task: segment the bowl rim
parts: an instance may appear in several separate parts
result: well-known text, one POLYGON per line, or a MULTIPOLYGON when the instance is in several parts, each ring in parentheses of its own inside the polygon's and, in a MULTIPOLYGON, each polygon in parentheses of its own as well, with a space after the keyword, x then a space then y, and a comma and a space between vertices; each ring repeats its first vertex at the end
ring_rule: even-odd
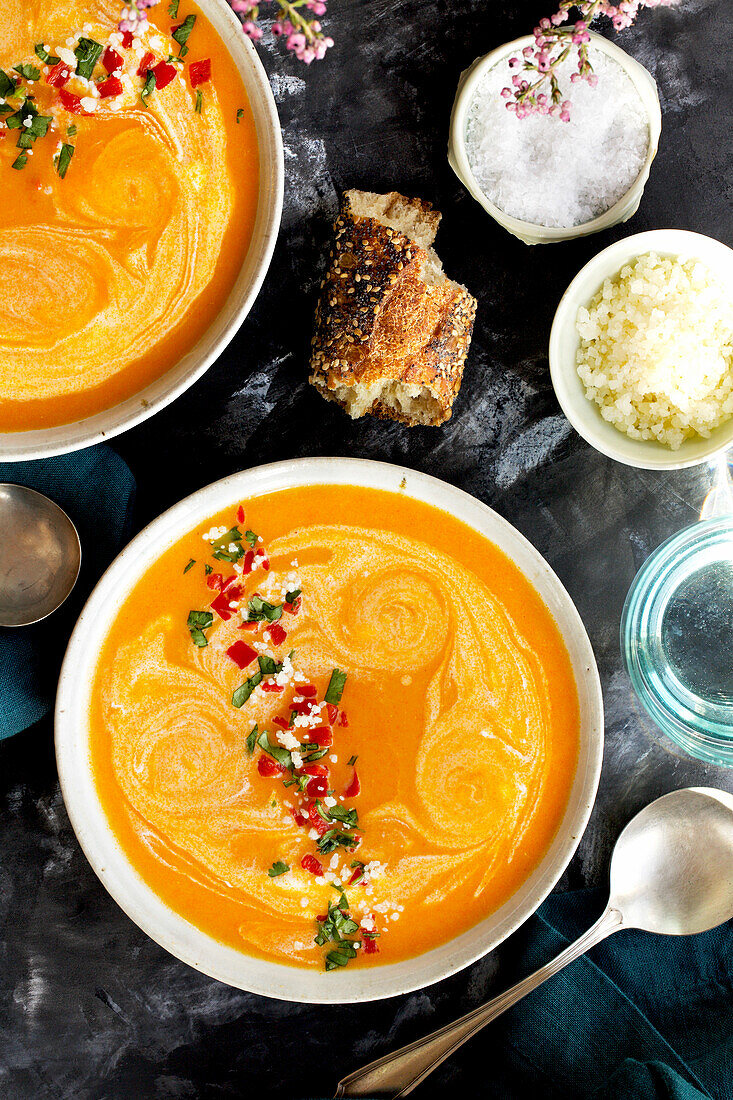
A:
POLYGON ((600 680, 590 641, 572 599, 541 555, 510 523, 476 498, 437 478, 399 466, 365 459, 306 458, 269 464, 234 473, 184 498, 146 526, 111 564, 90 595, 73 632, 61 669, 55 712, 56 755, 62 795, 76 836, 91 866, 111 896, 141 929, 177 958, 226 984, 272 998, 305 1003, 352 1003, 390 997, 428 986, 461 970, 496 947, 535 911, 567 868, 591 815, 600 776, 603 748, 603 706, 600 680), (391 490, 433 504, 469 524, 505 551, 538 591, 554 617, 570 654, 581 706, 581 728, 578 760, 563 818, 542 860, 507 901, 476 926, 445 944, 408 960, 374 967, 330 974, 258 959, 216 941, 168 907, 140 877, 118 844, 101 806, 91 770, 87 716, 97 652, 120 605, 151 562, 189 530, 224 507, 269 492, 313 484, 346 484, 391 490))
POLYGON ((697 258, 707 264, 709 256, 717 256, 733 270, 733 249, 715 238, 696 232, 679 229, 654 229, 627 236, 602 249, 583 266, 570 283, 561 298, 554 316, 549 341, 550 376, 557 399, 567 419, 582 438, 602 454, 626 465, 640 469, 657 470, 681 469, 703 464, 724 451, 733 443, 733 416, 714 430, 709 438, 696 437, 686 440, 676 452, 656 441, 633 439, 603 419, 597 405, 587 397, 577 372, 574 355, 579 341, 574 341, 572 362, 563 350, 566 334, 575 328, 578 308, 591 300, 606 278, 618 272, 624 264, 648 252, 670 257, 697 258))
POLYGON ((449 136, 449 162, 465 187, 494 220, 509 232, 530 244, 551 243, 570 240, 598 232, 630 217, 637 209, 658 149, 662 123, 661 109, 655 79, 641 64, 614 42, 591 30, 590 35, 592 43, 618 63, 635 86, 647 112, 649 127, 649 144, 646 157, 636 178, 625 193, 607 210, 593 219, 575 226, 553 227, 525 221, 506 213, 491 200, 482 189, 471 167, 465 144, 466 119, 477 85, 486 73, 508 56, 534 43, 534 35, 526 35, 505 43, 479 58, 462 73, 451 113, 449 136))
POLYGON ((259 160, 259 193, 251 239, 238 275, 225 302, 195 345, 183 354, 166 372, 123 400, 88 416, 45 428, 0 432, 0 461, 11 462, 38 459, 72 452, 104 441, 133 428, 170 404, 201 377, 231 342, 251 309, 267 274, 279 232, 284 192, 284 159, 281 129, 273 94, 266 71, 251 40, 243 34, 240 22, 225 0, 197 0, 202 12, 209 20, 228 51, 240 75, 255 123, 259 160))

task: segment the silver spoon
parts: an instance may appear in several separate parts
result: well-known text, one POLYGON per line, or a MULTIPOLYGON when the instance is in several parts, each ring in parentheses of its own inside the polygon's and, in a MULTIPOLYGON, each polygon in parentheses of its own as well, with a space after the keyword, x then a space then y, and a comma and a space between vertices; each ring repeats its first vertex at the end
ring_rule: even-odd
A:
POLYGON ((81 563, 81 545, 75 526, 63 510, 43 494, 21 485, 0 482, 0 627, 26 626, 46 618, 64 602, 76 583, 81 563))
POLYGON ((483 1006, 435 1032, 377 1060, 347 1076, 339 1084, 335 1097, 405 1097, 448 1057, 481 1028, 599 942, 622 928, 635 928, 668 935, 688 935, 708 930, 733 917, 733 795, 709 788, 687 788, 664 795, 639 812, 621 833, 613 852, 610 875, 610 897, 606 910, 592 927, 550 963, 483 1006))

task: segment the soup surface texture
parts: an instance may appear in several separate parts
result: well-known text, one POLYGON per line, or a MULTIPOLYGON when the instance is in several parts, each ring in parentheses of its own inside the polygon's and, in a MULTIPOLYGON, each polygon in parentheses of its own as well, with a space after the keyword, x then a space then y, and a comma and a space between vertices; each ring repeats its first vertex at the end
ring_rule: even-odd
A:
POLYGON ((221 39, 191 0, 179 0, 177 17, 171 19, 168 2, 157 3, 136 23, 134 10, 108 0, 8 0, 0 13, 0 168, 5 183, 0 215, 0 432, 53 426, 91 415, 130 397, 172 367, 198 340, 221 310, 241 268, 250 239, 258 198, 258 157, 254 124, 239 73, 221 39))
POLYGON ((465 931, 505 901, 542 859, 563 814, 576 766, 579 724, 577 692, 568 655, 554 620, 530 583, 494 545, 438 509, 394 493, 326 484, 257 497, 210 519, 166 551, 141 579, 117 615, 99 658, 90 714, 93 770, 104 809, 120 842, 138 872, 167 904, 216 938, 249 953, 296 965, 332 968, 390 962, 421 953, 465 931))

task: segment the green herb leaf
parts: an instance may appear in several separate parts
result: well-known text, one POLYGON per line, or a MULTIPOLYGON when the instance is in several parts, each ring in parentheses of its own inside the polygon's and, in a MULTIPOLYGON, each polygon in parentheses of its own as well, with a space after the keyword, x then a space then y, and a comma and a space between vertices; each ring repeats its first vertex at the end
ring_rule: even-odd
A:
POLYGON ((267 872, 270 878, 277 877, 289 871, 290 869, 289 865, 280 860, 274 862, 272 866, 267 872))
POLYGON ((16 83, 4 70, 0 69, 0 96, 6 98, 15 94, 16 90, 16 83))
POLYGON ((203 98, 203 94, 201 90, 197 88, 196 93, 195 108, 194 106, 195 113, 200 114, 202 113, 203 98))
POLYGON ((179 0, 171 0, 168 7, 168 14, 171 19, 177 18, 178 14, 179 4, 179 0))
POLYGON ((212 566, 205 562, 204 567, 205 575, 209 575, 213 572, 212 566))
POLYGON ((349 759, 348 764, 350 766, 354 766, 358 758, 358 755, 354 755, 349 759))
POLYGON ((197 647, 204 647, 209 643, 203 631, 211 626, 213 622, 213 614, 209 611, 190 610, 187 621, 187 625, 193 642, 197 647))
POLYGON ((188 563, 185 567, 183 571, 184 576, 196 563, 196 559, 191 558, 188 563))
POLYGON ((283 667, 281 663, 277 663, 273 658, 267 655, 260 655, 258 658, 258 663, 263 676, 270 675, 275 675, 281 671, 283 667))
POLYGON ((327 690, 324 697, 326 702, 332 704, 338 704, 341 700, 343 691, 347 677, 347 673, 337 669, 333 669, 327 690))
POLYGON ((41 74, 40 69, 35 65, 27 63, 24 63, 14 67, 14 71, 18 73, 20 76, 29 81, 39 81, 41 74))
POLYGON ((146 108, 148 105, 148 96, 155 90, 156 84, 156 77, 154 72, 150 69, 146 73, 144 86, 141 92, 141 99, 146 108))
POLYGON ((179 25, 173 33, 172 37, 179 44, 179 57, 183 57, 187 54, 188 49, 186 44, 192 31, 196 21, 196 15, 191 14, 187 16, 183 23, 179 25))
POLYGON ((52 55, 47 51, 43 43, 39 43, 34 46, 34 51, 40 60, 45 64, 51 66, 55 66, 60 62, 60 58, 58 56, 52 55))
POLYGON ((57 173, 61 179, 65 178, 66 173, 74 153, 74 146, 67 143, 63 143, 56 160, 57 173))
POLYGON ((212 556, 218 560, 225 560, 233 563, 245 555, 241 544, 243 536, 238 527, 233 527, 223 535, 211 542, 213 550, 212 556), (229 549, 234 544, 234 550, 229 549))
POLYGON ((285 602, 292 604, 301 594, 301 589, 295 589, 297 590, 287 591, 285 598, 285 602))
POLYGON ((352 828, 358 826, 358 814, 356 809, 349 809, 338 805, 328 810, 330 818, 338 821, 352 828))
POLYGON ((236 123, 239 124, 244 116, 244 108, 238 108, 236 114, 236 123))
POLYGON ((250 697, 255 688, 262 682, 262 676, 261 672, 256 672, 235 690, 232 696, 232 705, 239 709, 250 697))
POLYGON ((282 616, 282 605, 274 605, 264 601, 260 596, 254 595, 248 603, 247 614, 247 620, 252 621, 266 621, 271 623, 279 620, 282 616))
POLYGON ((357 847, 359 842, 358 838, 351 834, 340 832, 335 829, 330 829, 318 839, 316 846, 321 854, 330 854, 340 847, 351 849, 357 847))
POLYGON ((70 124, 67 129, 67 136, 76 136, 78 129, 75 124, 70 124))
POLYGON ((256 746, 259 733, 258 725, 256 723, 245 741, 248 754, 252 755, 256 746))
POLYGON ((74 51, 77 60, 76 73, 79 76, 87 79, 91 79, 95 67, 103 51, 103 46, 94 40, 86 37, 81 37, 74 51))
POLYGON ((27 160, 27 153, 22 151, 12 164, 11 167, 17 170, 22 170, 26 166, 27 160))
POLYGON ((256 545, 258 540, 258 536, 255 532, 251 530, 247 530, 245 533, 245 538, 249 545, 253 550, 256 545))

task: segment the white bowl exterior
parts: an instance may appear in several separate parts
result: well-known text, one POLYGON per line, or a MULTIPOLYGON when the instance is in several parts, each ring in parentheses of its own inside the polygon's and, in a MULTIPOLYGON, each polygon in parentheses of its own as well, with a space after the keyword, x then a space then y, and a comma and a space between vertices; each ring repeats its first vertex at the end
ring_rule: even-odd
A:
POLYGON ((116 902, 153 940, 190 965, 230 985, 274 998, 315 1003, 347 1003, 389 997, 431 984, 454 973, 494 948, 534 912, 567 867, 589 818, 599 780, 604 736, 601 688, 592 649, 578 612, 556 576, 534 547, 505 520, 473 497, 432 477, 389 464, 355 459, 301 459, 269 465, 234 474, 188 497, 156 519, 135 538, 104 574, 83 610, 69 644, 60 677, 56 709, 56 749, 61 788, 73 828, 92 867, 116 902), (98 795, 91 770, 88 713, 97 658, 112 621, 134 585, 163 552, 187 532, 222 509, 252 497, 282 489, 324 483, 356 485, 401 492, 449 512, 487 537, 510 557, 538 591, 554 617, 568 648, 578 686, 581 730, 578 765, 563 820, 542 862, 508 901, 475 927, 441 946, 409 960, 368 969, 316 972, 256 959, 212 939, 169 908, 134 870, 111 830, 98 795))
POLYGON ((708 439, 690 438, 675 451, 655 441, 634 440, 604 419, 597 404, 588 398, 577 370, 577 353, 580 343, 576 322, 579 308, 588 305, 606 278, 615 276, 624 264, 646 253, 653 252, 663 256, 700 259, 729 286, 733 285, 733 250, 719 241, 697 233, 673 229, 649 231, 624 238, 602 251, 586 264, 571 283, 560 301, 552 326, 549 348, 550 373, 556 395, 565 415, 578 433, 590 444, 604 455, 631 466, 646 469, 679 469, 703 463, 733 444, 733 419, 718 427, 708 439))
POLYGON ((240 273, 223 308, 194 347, 163 375, 130 397, 108 409, 71 423, 37 430, 0 433, 0 461, 21 461, 65 453, 91 445, 120 434, 162 409, 193 384, 219 356, 236 333, 254 303, 269 267, 279 228, 283 201, 284 173, 282 141, 279 120, 268 78, 255 49, 226 0, 198 0, 199 6, 227 47, 242 78, 255 122, 259 155, 259 198, 251 242, 240 273))
POLYGON ((655 81, 647 70, 612 42, 591 31, 592 43, 622 67, 634 84, 647 112, 649 127, 649 146, 646 158, 639 175, 625 195, 603 214, 587 223, 567 228, 538 226, 513 217, 494 204, 482 190, 472 170, 465 148, 465 135, 468 112, 478 84, 488 70, 534 43, 534 37, 529 35, 504 44, 475 62, 461 76, 451 116, 448 155, 449 164, 470 193, 499 224, 526 244, 546 244, 569 240, 595 233, 627 220, 637 211, 657 151, 661 129, 661 110, 655 81))

